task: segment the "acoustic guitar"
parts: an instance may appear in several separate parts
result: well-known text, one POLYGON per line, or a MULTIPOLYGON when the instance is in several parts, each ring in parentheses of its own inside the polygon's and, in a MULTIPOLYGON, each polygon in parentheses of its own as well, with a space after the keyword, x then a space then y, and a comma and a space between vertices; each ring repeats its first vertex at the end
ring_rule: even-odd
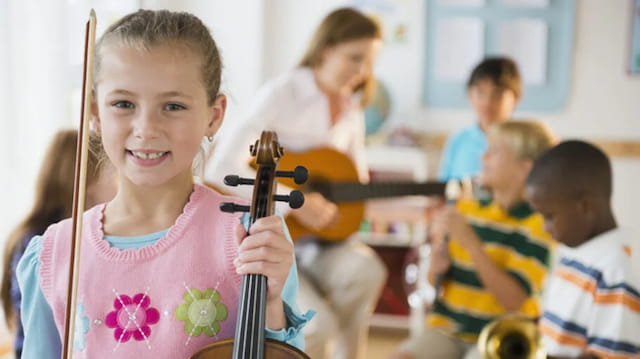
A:
POLYGON ((296 185, 292 187, 303 192, 318 192, 330 201, 337 204, 339 212, 339 218, 335 224, 319 231, 313 230, 301 224, 290 214, 285 219, 293 239, 296 240, 309 235, 331 241, 337 241, 344 240, 357 231, 364 216, 364 201, 369 199, 416 195, 445 197, 446 182, 374 182, 366 184, 359 183, 357 171, 351 159, 342 153, 330 148, 320 148, 298 153, 287 152, 280 160, 281 167, 291 168, 296 165, 301 165, 307 168, 309 172, 309 180, 303 185, 296 185))

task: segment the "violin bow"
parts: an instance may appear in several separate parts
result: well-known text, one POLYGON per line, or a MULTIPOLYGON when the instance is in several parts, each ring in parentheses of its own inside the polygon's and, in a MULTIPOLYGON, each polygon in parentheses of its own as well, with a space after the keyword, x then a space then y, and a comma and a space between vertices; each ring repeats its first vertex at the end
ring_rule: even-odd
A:
POLYGON ((75 329, 76 306, 78 286, 78 270, 80 262, 80 248, 82 232, 82 222, 85 204, 88 149, 89 127, 91 112, 92 78, 96 28, 96 15, 92 8, 86 25, 85 34, 84 59, 81 115, 77 142, 72 213, 72 233, 70 251, 69 276, 65 317, 65 331, 63 340, 62 359, 73 358, 73 344, 75 329))

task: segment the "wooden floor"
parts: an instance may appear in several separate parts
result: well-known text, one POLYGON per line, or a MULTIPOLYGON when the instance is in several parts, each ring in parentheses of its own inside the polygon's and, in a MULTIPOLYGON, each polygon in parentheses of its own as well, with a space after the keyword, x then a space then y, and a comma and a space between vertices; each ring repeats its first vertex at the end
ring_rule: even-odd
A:
POLYGON ((408 330, 375 328, 375 327, 370 329, 369 342, 368 340, 367 359, 385 359, 408 335, 408 330))

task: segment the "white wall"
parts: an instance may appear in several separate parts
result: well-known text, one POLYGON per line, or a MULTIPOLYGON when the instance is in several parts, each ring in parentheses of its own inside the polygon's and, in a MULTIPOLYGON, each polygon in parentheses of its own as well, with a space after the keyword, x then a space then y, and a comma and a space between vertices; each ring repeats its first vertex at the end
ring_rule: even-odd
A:
POLYGON ((66 111, 68 104, 65 97, 57 94, 65 93, 68 88, 63 60, 65 45, 64 31, 65 15, 60 0, 55 0, 39 3, 9 0, 0 2, 0 41, 2 45, 2 51, 0 55, 0 137, 0 160, 2 193, 0 204, 0 238, 5 238, 10 230, 29 208, 35 179, 42 155, 53 131, 67 123, 66 111), (60 26, 50 26, 49 16, 60 19, 60 26))

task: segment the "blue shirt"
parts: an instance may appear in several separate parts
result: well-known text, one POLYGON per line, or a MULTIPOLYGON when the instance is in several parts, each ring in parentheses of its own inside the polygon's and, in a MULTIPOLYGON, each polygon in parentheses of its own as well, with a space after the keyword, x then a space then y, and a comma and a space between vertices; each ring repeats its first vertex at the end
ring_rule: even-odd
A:
MULTIPOLYGON (((52 311, 44 296, 39 284, 40 256, 42 249, 42 236, 35 236, 30 242, 22 258, 18 264, 17 273, 20 288, 23 294, 21 312, 21 317, 25 335, 22 358, 60 358, 61 350, 61 336, 58 332, 52 311)), ((310 320, 314 313, 310 311, 302 315, 297 312, 297 306, 296 302, 298 283, 295 259, 281 293, 284 304, 285 315, 289 327, 278 331, 265 329, 266 337, 272 339, 283 341, 304 350, 304 338, 301 332, 302 327, 310 320)), ((113 247, 121 249, 137 249, 147 246, 152 245, 166 234, 167 230, 141 236, 123 237, 105 235, 104 239, 113 247)), ((292 241, 286 229, 285 234, 288 240, 292 241)), ((246 226, 249 217, 245 215, 244 220, 246 226)))
POLYGON ((438 177, 440 180, 445 181, 452 179, 462 180, 466 178, 471 178, 475 177, 480 173, 481 165, 481 158, 487 147, 486 136, 477 123, 462 130, 447 140, 442 155, 438 177))

